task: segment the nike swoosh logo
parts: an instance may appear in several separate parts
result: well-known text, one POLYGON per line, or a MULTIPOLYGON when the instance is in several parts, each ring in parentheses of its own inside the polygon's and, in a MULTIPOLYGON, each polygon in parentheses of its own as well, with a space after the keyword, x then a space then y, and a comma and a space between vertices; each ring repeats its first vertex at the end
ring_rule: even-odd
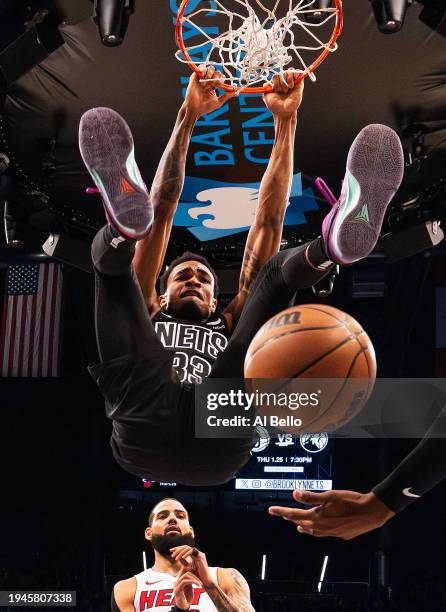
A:
POLYGON ((147 580, 145 584, 149 586, 160 582, 164 582, 162 580, 158 580, 153 582, 147 582, 147 580))
POLYGON ((421 496, 410 492, 410 488, 412 487, 408 487, 408 488, 403 489, 402 493, 404 493, 402 494, 408 497, 419 498, 421 497, 421 496))

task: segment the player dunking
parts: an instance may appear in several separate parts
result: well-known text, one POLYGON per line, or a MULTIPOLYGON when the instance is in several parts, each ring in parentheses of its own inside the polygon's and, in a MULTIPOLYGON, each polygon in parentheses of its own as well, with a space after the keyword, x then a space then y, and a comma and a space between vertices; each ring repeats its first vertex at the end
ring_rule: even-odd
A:
POLYGON ((112 612, 142 612, 149 609, 154 612, 172 611, 209 612, 217 611, 232 612, 254 612, 250 599, 249 587, 242 575, 236 569, 209 567, 205 554, 195 549, 195 533, 189 522, 188 512, 177 499, 167 498, 158 503, 151 512, 145 534, 154 551, 155 561, 152 567, 131 578, 119 582, 115 585, 112 596, 112 612))
POLYGON ((390 128, 378 125, 367 126, 357 137, 350 150, 342 194, 324 221, 321 237, 305 245, 278 253, 293 171, 294 136, 303 86, 292 72, 273 78, 274 91, 263 97, 275 120, 275 143, 260 188, 256 215, 248 236, 237 295, 221 315, 217 315, 217 277, 206 259, 190 253, 172 263, 162 278, 160 298, 155 294, 155 285, 163 263, 173 219, 183 186, 186 156, 194 124, 201 115, 216 110, 231 97, 230 93, 218 98, 215 90, 223 76, 203 67, 203 82, 193 74, 170 141, 158 169, 149 195, 135 162, 132 135, 122 118, 111 109, 92 109, 83 116, 80 126, 80 148, 85 164, 100 190, 109 223, 95 236, 92 251, 96 282, 96 326, 100 363, 90 370, 106 400, 106 415, 113 420, 112 447, 115 458, 126 471, 147 478, 193 485, 212 485, 227 482, 248 459, 254 439, 194 439, 194 382, 207 375, 218 378, 242 378, 245 353, 255 333, 270 318, 288 306, 298 289, 316 284, 335 264, 350 264, 368 255, 377 243, 385 210, 401 182, 404 166, 400 140, 390 128))

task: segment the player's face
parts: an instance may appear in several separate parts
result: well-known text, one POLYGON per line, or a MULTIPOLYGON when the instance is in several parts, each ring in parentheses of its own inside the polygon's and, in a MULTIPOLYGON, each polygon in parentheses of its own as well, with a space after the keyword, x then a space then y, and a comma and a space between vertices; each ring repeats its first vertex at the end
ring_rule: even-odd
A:
POLYGON ((214 297, 214 290, 215 284, 213 276, 210 270, 203 263, 191 260, 181 263, 172 270, 169 276, 165 294, 160 298, 161 306, 171 314, 185 318, 198 319, 208 318, 215 310, 217 303, 214 297))
POLYGON ((151 528, 152 534, 164 536, 168 535, 181 536, 191 533, 191 528, 187 511, 180 503, 174 500, 165 500, 156 506, 154 510, 154 516, 151 528))
POLYGON ((170 558, 172 549, 178 546, 186 545, 194 547, 195 543, 195 539, 193 530, 189 523, 189 520, 187 512, 182 504, 174 500, 166 500, 159 503, 155 508, 151 527, 148 527, 145 532, 146 539, 149 540, 154 550, 163 557, 170 558))

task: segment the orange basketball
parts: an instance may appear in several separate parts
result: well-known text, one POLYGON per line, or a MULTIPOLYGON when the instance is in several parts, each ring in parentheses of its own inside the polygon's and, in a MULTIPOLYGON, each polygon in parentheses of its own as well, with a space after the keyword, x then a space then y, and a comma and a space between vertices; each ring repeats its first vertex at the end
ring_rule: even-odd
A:
POLYGON ((258 412, 265 415, 295 416, 294 420, 281 421, 267 424, 292 433, 310 433, 324 431, 334 431, 349 421, 360 411, 371 394, 376 376, 376 362, 374 348, 369 338, 359 323, 346 313, 327 305, 309 304, 290 308, 278 314, 263 325, 251 342, 245 358, 245 375, 247 387, 250 392, 269 394, 293 394, 294 400, 298 394, 307 401, 300 401, 298 396, 291 409, 291 401, 273 409, 259 401, 258 412), (313 401, 307 399, 310 393, 313 401), (296 419, 302 423, 296 426, 296 419))

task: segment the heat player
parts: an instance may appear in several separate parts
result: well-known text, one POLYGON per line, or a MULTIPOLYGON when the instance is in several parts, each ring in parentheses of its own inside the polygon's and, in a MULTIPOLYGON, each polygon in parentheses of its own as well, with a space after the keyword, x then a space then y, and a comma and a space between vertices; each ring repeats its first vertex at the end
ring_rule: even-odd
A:
POLYGON ((195 122, 204 114, 214 112, 229 100, 233 94, 217 95, 216 90, 224 78, 211 67, 202 67, 202 79, 192 76, 170 140, 159 165, 149 196, 135 161, 132 135, 126 123, 114 110, 101 108, 88 111, 80 122, 80 150, 85 163, 102 196, 108 222, 96 235, 92 248, 96 285, 96 328, 100 363, 89 369, 106 400, 106 415, 113 421, 112 448, 115 459, 128 472, 147 479, 202 486, 226 483, 246 462, 256 441, 254 431, 239 439, 197 439, 194 434, 195 402, 193 385, 205 377, 242 379, 245 354, 255 333, 270 318, 290 305, 297 290, 317 284, 336 264, 350 264, 368 255, 376 244, 386 208, 401 183, 404 163, 400 141, 392 129, 377 124, 365 127, 350 148, 343 191, 323 223, 321 236, 307 244, 278 253, 293 172, 293 154, 298 109, 302 101, 303 84, 292 71, 273 77, 273 91, 263 98, 274 118, 275 142, 259 191, 256 211, 247 239, 237 296, 221 313, 217 311, 218 279, 211 265, 203 256, 188 252, 171 263, 160 279, 160 296, 154 290, 163 265, 174 216, 183 187, 187 151, 195 122))
POLYGON ((184 506, 176 499, 168 498, 158 503, 150 513, 148 526, 145 531, 145 537, 150 543, 154 551, 155 560, 152 567, 131 578, 119 582, 115 585, 112 596, 112 612, 142 612, 146 610, 153 612, 181 611, 200 612, 253 612, 248 583, 236 569, 209 567, 204 553, 195 549, 195 533, 189 522, 189 515, 184 506))

